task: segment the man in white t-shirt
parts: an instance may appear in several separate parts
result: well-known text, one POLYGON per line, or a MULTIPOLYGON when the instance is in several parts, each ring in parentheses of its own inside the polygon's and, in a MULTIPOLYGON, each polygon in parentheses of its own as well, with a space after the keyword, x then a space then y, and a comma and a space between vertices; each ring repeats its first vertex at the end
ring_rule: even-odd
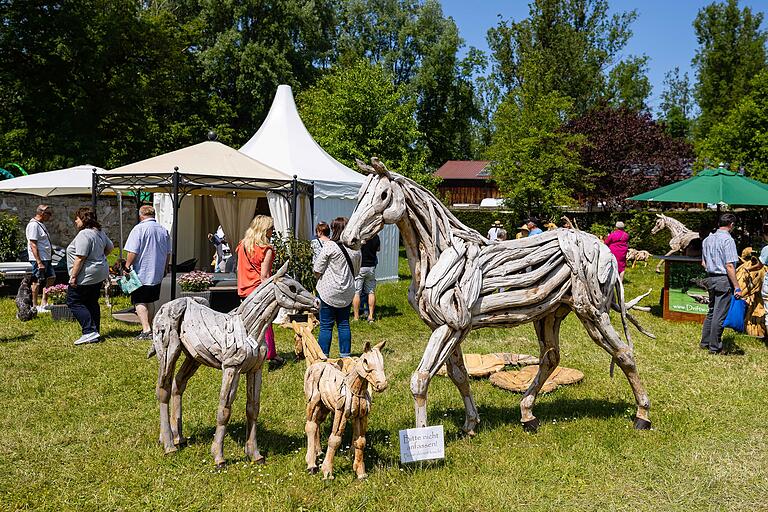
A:
POLYGON ((493 241, 497 240, 499 230, 503 229, 503 225, 500 220, 495 220, 488 232, 488 240, 493 241))
POLYGON ((52 286, 55 281, 55 274, 52 264, 52 246, 47 228, 44 223, 50 220, 53 212, 49 205, 42 204, 37 207, 35 216, 28 223, 25 232, 27 242, 28 258, 32 266, 32 297, 33 305, 37 305, 37 298, 41 296, 41 302, 37 309, 39 313, 48 312, 47 305, 47 295, 44 290, 46 286, 52 286))

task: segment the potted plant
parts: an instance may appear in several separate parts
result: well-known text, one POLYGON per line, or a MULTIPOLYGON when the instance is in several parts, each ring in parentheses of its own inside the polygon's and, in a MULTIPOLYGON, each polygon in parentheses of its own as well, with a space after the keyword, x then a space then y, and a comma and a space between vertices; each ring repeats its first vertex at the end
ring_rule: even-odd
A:
POLYGON ((64 284, 60 284, 47 287, 44 290, 47 296, 48 303, 50 304, 52 319, 58 321, 71 321, 75 319, 66 303, 68 285, 64 284))
POLYGON ((192 271, 179 277, 177 281, 181 289, 180 297, 188 297, 195 296, 205 298, 210 304, 211 294, 209 290, 213 282, 212 275, 202 271, 192 271))

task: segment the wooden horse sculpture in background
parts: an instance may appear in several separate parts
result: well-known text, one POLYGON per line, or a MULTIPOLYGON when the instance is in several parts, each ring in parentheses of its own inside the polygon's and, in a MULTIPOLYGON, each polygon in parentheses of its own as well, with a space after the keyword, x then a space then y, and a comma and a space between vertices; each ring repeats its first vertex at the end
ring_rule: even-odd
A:
POLYGON ((265 332, 277 316, 280 307, 317 312, 319 302, 295 280, 285 276, 288 266, 287 262, 277 273, 254 290, 234 312, 227 314, 217 312, 207 307, 203 298, 180 298, 164 304, 159 310, 154 321, 153 345, 148 355, 156 354, 159 365, 156 392, 160 407, 160 440, 166 453, 174 452, 184 441, 182 433, 182 396, 189 380, 202 364, 223 371, 216 430, 211 451, 217 468, 224 466, 223 442, 232 404, 236 395, 240 374, 245 372, 247 381, 247 420, 245 453, 250 460, 260 462, 264 459, 257 448, 256 431, 263 364, 266 357, 265 332), (179 371, 175 373, 175 365, 182 351, 186 356, 179 371))
POLYGON ((348 373, 343 373, 340 367, 333 363, 324 361, 314 363, 306 369, 304 380, 304 391, 307 402, 305 431, 307 436, 307 471, 313 474, 317 472, 316 458, 321 453, 320 434, 320 427, 329 412, 333 412, 333 426, 329 437, 327 452, 322 468, 324 479, 333 479, 333 461, 335 453, 340 445, 347 420, 352 418, 353 430, 354 463, 353 467, 358 479, 366 478, 364 459, 368 416, 371 404, 369 385, 377 392, 383 392, 387 387, 388 383, 384 372, 382 350, 386 342, 382 342, 371 349, 370 343, 366 343, 363 353, 356 361, 348 373))
MULTIPOLYGON (((690 230, 681 222, 673 218, 660 214, 656 214, 658 218, 654 226, 651 231, 652 235, 666 228, 670 230, 672 237, 669 243, 671 250, 664 255, 669 256, 677 252, 683 252, 687 247, 691 241, 700 238, 699 234, 690 230)), ((664 260, 660 260, 656 268, 656 272, 660 273, 664 260)))
POLYGON ((648 261, 651 255, 648 251, 629 248, 626 257, 626 261, 628 262, 632 261, 632 268, 635 268, 637 262, 639 261, 644 263, 644 268, 647 267, 648 261))
POLYGON ((650 428, 648 396, 639 378, 626 319, 640 327, 628 311, 640 298, 626 305, 615 259, 605 245, 594 235, 569 229, 558 229, 518 240, 491 242, 463 224, 431 193, 408 178, 390 172, 374 157, 371 167, 358 160, 358 166, 371 174, 360 190, 357 205, 342 236, 344 244, 356 248, 379 232, 385 224, 397 224, 403 238, 412 275, 408 299, 421 318, 433 331, 417 370, 412 375, 410 388, 415 402, 416 427, 425 427, 427 422, 427 392, 430 380, 445 363, 450 377, 461 393, 465 407, 464 431, 473 436, 479 418, 462 355, 461 342, 471 330, 483 327, 515 326, 533 321, 540 346, 540 367, 537 375, 521 402, 521 420, 526 431, 536 431, 539 423, 532 410, 537 394, 560 360, 559 333, 561 323, 571 310, 575 313, 597 345, 606 350, 624 372, 634 393, 637 409, 634 425, 639 429, 650 428), (610 322, 609 311, 613 308, 620 312, 627 342, 622 340, 610 322))

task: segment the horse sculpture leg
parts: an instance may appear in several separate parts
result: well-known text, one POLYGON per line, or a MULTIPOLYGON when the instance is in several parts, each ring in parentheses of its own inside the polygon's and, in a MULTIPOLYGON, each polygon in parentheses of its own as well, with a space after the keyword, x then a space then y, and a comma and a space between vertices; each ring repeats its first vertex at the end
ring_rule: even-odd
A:
POLYGON ((427 393, 430 381, 432 377, 446 360, 449 355, 466 335, 467 331, 455 331, 446 325, 442 325, 433 331, 418 368, 412 375, 410 386, 414 400, 415 410, 416 427, 427 427, 427 393))
POLYGON ((634 425, 637 430, 651 429, 651 423, 649 417, 650 401, 647 393, 639 377, 632 349, 621 339, 613 327, 607 313, 592 321, 587 318, 581 318, 584 325, 590 335, 596 343, 607 351, 615 360, 626 376, 633 391, 637 406, 637 410, 634 425))
POLYGON ((539 421, 532 413, 532 409, 539 391, 559 363, 560 359, 559 346, 559 332, 561 323, 570 310, 562 305, 557 311, 539 320, 533 322, 540 346, 540 356, 539 369, 536 376, 523 397, 520 404, 522 425, 526 432, 536 432, 539 426, 539 421))
POLYGON ((364 461, 364 450, 366 443, 367 421, 368 420, 367 415, 359 417, 353 419, 353 435, 354 457, 353 468, 357 475, 357 479, 362 479, 367 478, 364 461))
MULTIPOLYGON (((664 263, 665 260, 661 259, 657 265, 656 269, 656 273, 661 273, 661 268, 664 263)), ((669 256, 679 251, 676 249, 672 249, 665 254, 665 256, 669 256)))
POLYGON ((329 480, 333 479, 333 462, 336 451, 341 444, 343 433, 345 428, 346 420, 343 409, 336 409, 334 412, 333 425, 328 442, 328 446, 325 459, 322 466, 322 469, 324 480, 329 480))
POLYGON ((464 363, 462 349, 459 343, 446 361, 447 373, 460 392, 465 406, 465 422, 462 429, 465 434, 472 436, 476 434, 475 430, 480 421, 478 411, 470 389, 469 376, 464 363))
POLYGON ((223 456, 223 442, 226 431, 226 427, 230 418, 231 412, 231 407, 235 397, 238 385, 240 375, 236 368, 226 367, 223 372, 219 406, 217 414, 217 425, 214 438, 211 449, 211 453, 217 468, 221 468, 225 465, 225 460, 223 456))
POLYGON ((179 336, 176 330, 167 331, 168 341, 166 351, 157 353, 158 361, 158 381, 156 387, 156 394, 160 407, 160 441, 164 448, 164 452, 168 454, 176 451, 176 447, 173 441, 173 435, 170 420, 170 411, 169 405, 171 398, 175 367, 177 361, 182 351, 179 336))
POLYGON ((307 472, 314 475, 318 470, 316 460, 320 452, 320 443, 319 439, 320 427, 322 421, 320 418, 323 406, 320 399, 319 393, 311 399, 307 404, 306 411, 306 416, 305 431, 307 438, 307 451, 305 459, 307 466, 307 472))
POLYGON ((262 382, 262 367, 259 368, 246 374, 247 399, 246 406, 246 415, 247 419, 245 453, 248 458, 253 462, 264 463, 266 459, 260 453, 257 445, 256 434, 257 421, 260 410, 260 394, 262 382))
POLYGON ((171 397, 171 427, 174 445, 179 446, 185 443, 186 441, 182 434, 182 398, 188 382, 200 366, 200 363, 196 361, 191 357, 187 356, 181 366, 174 379, 171 397))

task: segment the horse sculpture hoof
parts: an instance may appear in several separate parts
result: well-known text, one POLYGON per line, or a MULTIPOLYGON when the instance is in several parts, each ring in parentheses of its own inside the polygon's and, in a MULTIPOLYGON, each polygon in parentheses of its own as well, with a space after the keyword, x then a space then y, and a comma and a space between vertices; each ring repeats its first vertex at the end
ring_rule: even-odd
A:
POLYGON ((222 470, 226 468, 226 463, 224 462, 220 462, 215 465, 216 470, 222 470))
POLYGON ((536 433, 540 425, 538 418, 533 419, 528 421, 522 422, 523 428, 524 431, 530 433, 536 433))
POLYGON ((318 471, 318 467, 314 467, 310 468, 307 468, 307 473, 313 475, 317 474, 319 470, 318 471))
POLYGON ((642 419, 638 417, 635 417, 633 424, 634 428, 637 430, 650 430, 652 425, 650 421, 648 420, 642 419))

